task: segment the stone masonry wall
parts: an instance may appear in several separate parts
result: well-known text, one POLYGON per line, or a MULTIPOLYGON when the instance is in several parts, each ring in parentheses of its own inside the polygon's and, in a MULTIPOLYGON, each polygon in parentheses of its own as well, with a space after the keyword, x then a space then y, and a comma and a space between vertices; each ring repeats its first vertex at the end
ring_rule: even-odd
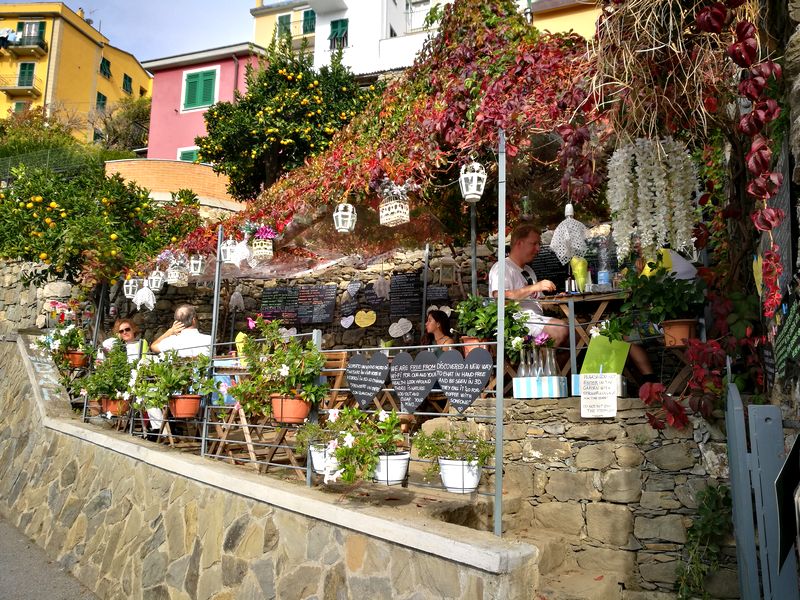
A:
MULTIPOLYGON (((15 343, 0 343, 0 477, 0 513, 101 598, 226 599, 312 598, 324 599, 399 598, 418 600, 448 598, 480 599, 527 598, 536 584, 535 563, 527 561, 510 574, 498 575, 421 552, 213 487, 154 467, 136 459, 42 426, 42 419, 33 401, 31 384, 15 343)), ((64 417, 67 405, 51 374, 40 370, 37 375, 44 384, 43 393, 64 417)))
MULTIPOLYGON (((619 398, 617 419, 588 420, 580 418, 580 398, 515 401, 507 400, 505 431, 506 489, 523 499, 518 513, 507 520, 528 531, 546 530, 561 533, 571 551, 566 558, 567 565, 606 573, 630 590, 671 592, 688 528, 697 512, 696 493, 708 485, 728 484, 728 468, 724 433, 694 416, 686 431, 669 428, 661 432, 652 429, 645 418, 645 407, 640 400, 619 398)), ((731 537, 721 569, 709 578, 706 591, 714 598, 738 598, 734 543, 731 537)), ((474 407, 485 414, 488 407, 474 407)))

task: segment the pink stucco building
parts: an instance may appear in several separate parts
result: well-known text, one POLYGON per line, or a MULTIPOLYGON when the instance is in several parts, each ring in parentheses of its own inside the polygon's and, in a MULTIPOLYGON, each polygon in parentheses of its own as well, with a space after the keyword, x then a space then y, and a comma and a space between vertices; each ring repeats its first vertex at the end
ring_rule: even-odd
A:
POLYGON ((152 60, 141 64, 154 75, 148 151, 147 158, 195 161, 197 157, 196 137, 206 134, 203 114, 213 104, 220 101, 233 101, 235 90, 245 91, 245 68, 247 64, 255 64, 267 52, 263 47, 249 43, 234 45, 152 60))

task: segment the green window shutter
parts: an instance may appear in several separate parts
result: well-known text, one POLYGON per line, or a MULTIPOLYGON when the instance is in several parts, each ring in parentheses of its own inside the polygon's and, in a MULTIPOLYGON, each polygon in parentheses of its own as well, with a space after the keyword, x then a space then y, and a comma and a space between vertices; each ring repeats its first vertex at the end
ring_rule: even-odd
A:
POLYGON ((316 20, 315 10, 306 10, 303 14, 303 34, 309 34, 315 32, 316 20))
POLYGON ((14 103, 13 112, 16 113, 21 113, 28 109, 29 104, 28 102, 20 101, 14 103))
POLYGON ((278 18, 278 36, 291 35, 291 15, 279 15, 278 18))
POLYGON ((183 161, 192 162, 196 161, 198 157, 198 149, 193 149, 191 150, 184 150, 180 152, 179 160, 183 161))
POLYGON ((201 89, 200 106, 209 106, 214 103, 216 71, 212 71, 201 72, 201 76, 202 85, 201 89))
POLYGON ((96 98, 96 109, 101 112, 105 111, 107 102, 107 97, 103 94, 97 91, 96 98))
POLYGON ((185 84, 184 108, 195 108, 198 104, 197 98, 199 86, 200 73, 191 73, 186 75, 185 84))
POLYGON ((18 22, 17 25, 17 32, 18 36, 21 36, 23 34, 24 30, 24 22, 18 22))
POLYGON ((123 76, 123 82, 122 87, 124 92, 131 94, 132 92, 132 79, 129 75, 125 74, 123 76))
POLYGON ((328 39, 330 40, 334 40, 338 38, 339 20, 333 20, 335 21, 331 21, 330 28, 331 26, 330 34, 328 39))
POLYGON ((101 58, 100 71, 101 75, 106 76, 104 77, 110 78, 112 74, 111 73, 110 61, 105 58, 101 58))
POLYGON ((214 103, 216 84, 216 70, 208 70, 186 74, 185 79, 185 84, 184 109, 189 109, 210 106, 214 103))
POLYGON ((42 40, 44 39, 46 23, 42 21, 38 23, 38 37, 41 41, 42 40))
POLYGON ((33 85, 34 75, 35 63, 20 63, 19 68, 18 86, 25 87, 29 87, 33 85))

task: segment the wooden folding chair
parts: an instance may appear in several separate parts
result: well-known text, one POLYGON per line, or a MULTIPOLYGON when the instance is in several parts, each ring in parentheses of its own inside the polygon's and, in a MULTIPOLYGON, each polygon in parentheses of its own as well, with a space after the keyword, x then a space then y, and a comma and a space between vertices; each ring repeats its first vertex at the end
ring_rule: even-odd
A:
POLYGON ((322 376, 327 378, 330 388, 328 395, 324 398, 320 406, 321 409, 338 409, 344 407, 352 397, 348 390, 344 389, 346 379, 345 375, 347 364, 347 352, 341 351, 334 351, 332 352, 326 352, 326 362, 321 373, 322 376))

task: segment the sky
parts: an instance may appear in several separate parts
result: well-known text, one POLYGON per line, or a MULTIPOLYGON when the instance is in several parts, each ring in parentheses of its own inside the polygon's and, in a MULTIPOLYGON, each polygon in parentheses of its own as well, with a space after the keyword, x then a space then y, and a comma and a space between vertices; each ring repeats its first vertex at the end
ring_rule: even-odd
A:
MULTIPOLYGON (((256 6, 256 0, 66 0, 65 4, 75 12, 82 7, 86 17, 93 20, 93 25, 107 37, 112 45, 131 53, 142 62, 149 60, 233 44, 250 41, 253 33, 253 18, 248 11, 256 6)), ((11 4, 12 0, 0 0, 0 4, 11 4)))

